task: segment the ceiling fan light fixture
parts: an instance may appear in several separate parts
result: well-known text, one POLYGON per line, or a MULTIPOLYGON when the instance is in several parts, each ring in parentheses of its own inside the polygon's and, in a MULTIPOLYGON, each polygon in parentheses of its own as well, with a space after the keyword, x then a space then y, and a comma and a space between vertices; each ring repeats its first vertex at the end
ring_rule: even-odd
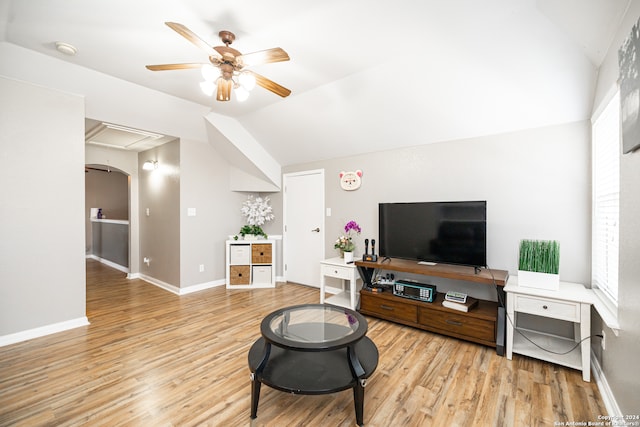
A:
POLYGON ((213 66, 209 64, 204 64, 201 69, 201 73, 204 79, 208 81, 212 81, 216 79, 219 75, 219 71, 213 66))
POLYGON ((209 80, 206 80, 200 83, 200 87, 203 93, 208 96, 212 96, 216 89, 216 86, 213 81, 209 80))
POLYGON ((239 82, 239 83, 242 87, 248 91, 251 91, 256 85, 256 81, 255 77, 251 74, 246 72, 241 72, 238 78, 239 82))
POLYGON ((233 80, 226 80, 223 78, 217 78, 217 94, 216 99, 219 101, 229 101, 231 98, 231 92, 233 84, 233 80))
POLYGON ((249 91, 242 86, 238 86, 234 88, 234 93, 239 102, 242 102, 248 99, 249 95, 249 91))

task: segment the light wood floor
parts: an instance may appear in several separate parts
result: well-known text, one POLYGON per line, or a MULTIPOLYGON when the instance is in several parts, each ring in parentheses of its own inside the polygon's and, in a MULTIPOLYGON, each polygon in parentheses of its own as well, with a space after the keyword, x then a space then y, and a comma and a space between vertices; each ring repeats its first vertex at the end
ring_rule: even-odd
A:
MULTIPOLYGON (((80 425, 181 426, 348 426, 356 424, 351 390, 330 395, 314 396, 290 395, 263 386, 256 420, 250 422, 250 391, 247 355, 249 347, 259 336, 259 322, 270 312, 283 306, 318 302, 318 290, 291 284, 278 284, 277 289, 228 291, 221 287, 180 297, 139 280, 125 280, 124 274, 93 261, 87 261, 87 314, 92 325, 0 348, 0 426, 80 425)), ((553 426, 554 422, 593 421, 606 412, 595 383, 582 382, 581 372, 516 355, 512 362, 496 355, 493 349, 370 318, 368 335, 376 344, 380 353, 379 365, 365 388, 364 422, 371 426, 553 426)))

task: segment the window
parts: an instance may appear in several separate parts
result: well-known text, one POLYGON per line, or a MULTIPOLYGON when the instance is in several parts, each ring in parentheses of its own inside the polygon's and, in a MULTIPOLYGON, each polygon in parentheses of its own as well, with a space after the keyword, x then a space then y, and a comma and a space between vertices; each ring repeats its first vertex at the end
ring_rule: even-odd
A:
POLYGON ((592 287, 599 289, 617 305, 618 293, 618 257, 619 235, 619 184, 620 142, 620 112, 619 89, 598 115, 594 115, 592 123, 592 187, 593 191, 592 206, 592 287))

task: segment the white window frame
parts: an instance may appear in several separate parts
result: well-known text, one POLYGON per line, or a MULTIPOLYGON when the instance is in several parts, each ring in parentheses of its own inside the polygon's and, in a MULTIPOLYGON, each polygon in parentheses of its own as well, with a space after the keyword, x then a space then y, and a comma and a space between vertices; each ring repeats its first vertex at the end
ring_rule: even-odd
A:
POLYGON ((619 199, 621 140, 620 117, 620 92, 617 86, 614 92, 602 103, 601 107, 592 118, 592 275, 592 287, 611 310, 617 314, 618 296, 619 244, 619 199))

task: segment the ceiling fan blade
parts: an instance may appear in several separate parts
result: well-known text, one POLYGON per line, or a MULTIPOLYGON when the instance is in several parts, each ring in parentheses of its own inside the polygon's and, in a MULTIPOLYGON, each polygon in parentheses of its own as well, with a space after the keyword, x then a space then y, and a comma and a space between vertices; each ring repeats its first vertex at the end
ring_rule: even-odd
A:
POLYGON ((235 59, 240 62, 245 66, 251 66, 269 63, 287 61, 290 59, 288 54, 282 49, 278 47, 279 48, 274 48, 241 55, 235 59))
POLYGON ((178 64, 170 64, 150 65, 146 65, 146 68, 152 71, 156 71, 175 70, 187 69, 202 68, 202 66, 207 64, 201 63, 180 63, 178 64))
POLYGON ((284 98, 291 94, 291 90, 284 87, 261 75, 249 70, 245 70, 245 72, 252 74, 255 78, 258 85, 284 98))
POLYGON ((209 56, 213 56, 216 58, 221 58, 221 55, 216 51, 213 48, 185 26, 181 24, 172 22, 165 22, 165 24, 181 35, 189 41, 198 47, 204 50, 209 56))

